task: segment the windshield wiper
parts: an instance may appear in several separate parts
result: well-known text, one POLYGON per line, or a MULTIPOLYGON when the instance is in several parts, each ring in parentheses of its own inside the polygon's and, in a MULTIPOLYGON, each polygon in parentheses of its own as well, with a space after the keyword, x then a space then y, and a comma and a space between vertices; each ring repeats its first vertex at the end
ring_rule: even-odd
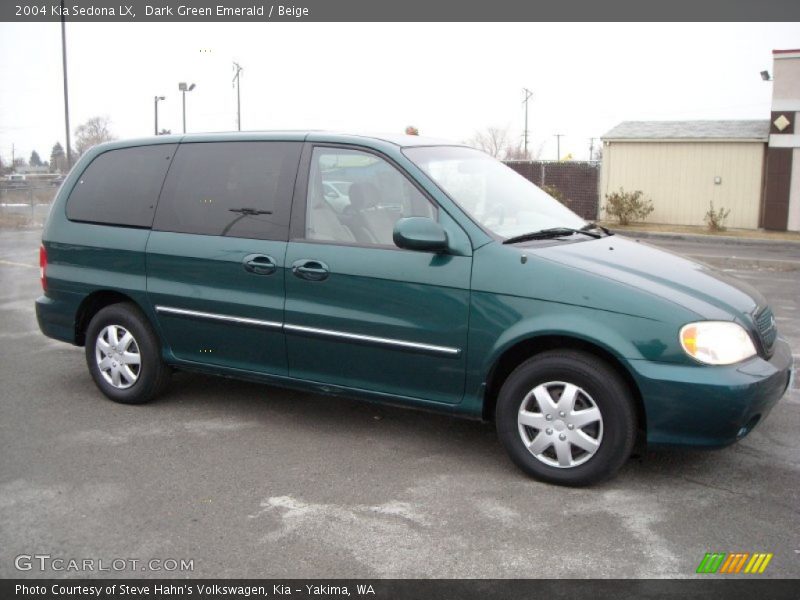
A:
POLYGON ((239 213, 244 216, 251 216, 267 214, 272 214, 272 211, 255 209, 253 208, 246 207, 242 208, 235 208, 227 209, 231 212, 239 213))
POLYGON ((608 236, 615 234, 608 229, 593 222, 589 222, 584 226, 580 228, 580 232, 585 232, 591 230, 596 229, 600 230, 608 236))
POLYGON ((536 231, 515 236, 504 240, 502 244, 510 244, 539 239, 547 239, 577 234, 581 234, 596 238, 602 237, 601 234, 582 229, 577 229, 565 227, 556 227, 536 231))

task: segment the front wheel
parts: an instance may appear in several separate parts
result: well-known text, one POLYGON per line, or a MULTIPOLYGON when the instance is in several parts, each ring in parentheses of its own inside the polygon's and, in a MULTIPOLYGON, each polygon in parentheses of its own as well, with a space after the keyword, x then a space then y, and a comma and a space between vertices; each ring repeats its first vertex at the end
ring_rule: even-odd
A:
POLYGON ((563 485, 580 486, 589 485, 613 476, 629 457, 635 440, 636 420, 632 394, 622 378, 600 358, 584 352, 556 350, 536 355, 523 363, 513 371, 500 389, 496 411, 496 425, 500 439, 512 460, 525 472, 540 480, 563 485))
POLYGON ((88 368, 98 388, 110 399, 124 404, 139 404, 147 402, 157 396, 167 386, 170 371, 161 358, 161 348, 158 338, 147 319, 135 305, 128 303, 121 303, 104 307, 92 318, 87 329, 85 353, 88 368))

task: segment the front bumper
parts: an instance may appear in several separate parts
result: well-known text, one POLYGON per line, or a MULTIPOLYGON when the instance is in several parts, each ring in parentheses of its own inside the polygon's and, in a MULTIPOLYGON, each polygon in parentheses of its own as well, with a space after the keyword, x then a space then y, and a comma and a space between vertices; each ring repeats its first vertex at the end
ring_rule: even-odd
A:
POLYGON ((737 365, 725 366, 678 365, 639 360, 630 361, 634 377, 640 389, 646 412, 647 442, 653 445, 679 445, 717 447, 728 445, 747 435, 755 425, 764 419, 775 404, 789 388, 793 370, 793 361, 790 346, 780 338, 776 343, 774 353, 770 360, 755 357, 737 365))

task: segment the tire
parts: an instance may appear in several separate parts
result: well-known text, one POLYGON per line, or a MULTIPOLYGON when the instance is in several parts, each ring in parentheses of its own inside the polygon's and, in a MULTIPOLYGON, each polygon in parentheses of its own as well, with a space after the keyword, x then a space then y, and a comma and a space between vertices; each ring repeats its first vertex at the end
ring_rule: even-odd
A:
POLYGON ((603 360, 589 353, 567 350, 555 350, 534 356, 517 367, 505 381, 499 393, 496 409, 496 427, 501 441, 513 462, 526 473, 541 481, 568 486, 587 486, 612 477, 630 457, 636 437, 636 415, 631 391, 619 375, 603 360), (574 403, 570 410, 570 397, 574 403))
POLYGON ((148 402, 162 393, 169 381, 170 369, 161 358, 161 344, 151 325, 138 307, 131 303, 119 303, 102 308, 90 321, 86 334, 85 355, 88 368, 97 387, 111 400, 125 404, 140 404, 148 402), (110 335, 116 337, 116 344, 110 335))

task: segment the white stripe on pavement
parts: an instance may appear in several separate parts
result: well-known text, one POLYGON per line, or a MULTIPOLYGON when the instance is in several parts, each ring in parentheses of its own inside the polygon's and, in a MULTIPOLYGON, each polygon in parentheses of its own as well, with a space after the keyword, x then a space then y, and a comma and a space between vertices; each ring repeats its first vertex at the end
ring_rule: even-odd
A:
POLYGON ((0 265, 5 265, 9 266, 22 267, 34 269, 40 268, 36 265, 31 264, 12 261, 8 261, 6 260, 0 259, 0 265))

